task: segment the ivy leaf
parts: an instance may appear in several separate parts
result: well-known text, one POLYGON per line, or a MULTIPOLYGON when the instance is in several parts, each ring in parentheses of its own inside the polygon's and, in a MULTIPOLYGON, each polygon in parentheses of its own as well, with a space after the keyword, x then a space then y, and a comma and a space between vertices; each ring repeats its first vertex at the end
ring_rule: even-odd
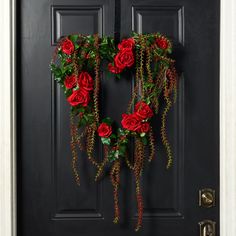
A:
POLYGON ((61 69, 55 65, 53 63, 51 66, 51 70, 54 75, 55 80, 59 83, 63 83, 63 80, 62 79, 64 76, 61 69))
POLYGON ((85 112, 85 108, 84 107, 80 107, 78 110, 78 112, 80 112, 84 113, 85 112))
POLYGON ((76 50, 81 46, 77 43, 75 43, 74 46, 75 46, 75 50, 76 50))
POLYGON ((148 144, 148 140, 146 136, 142 137, 141 139, 144 145, 147 145, 148 144))
POLYGON ((150 96, 149 98, 148 96, 145 100, 145 102, 149 105, 151 102, 150 96))
POLYGON ((109 137, 112 139, 116 139, 117 138, 115 134, 113 134, 109 137))
POLYGON ((70 89, 66 89, 64 92, 65 96, 68 97, 72 94, 72 90, 70 89))
POLYGON ((126 145, 120 145, 119 148, 119 155, 124 157, 126 155, 126 151, 127 149, 126 145))
POLYGON ((70 35, 70 40, 74 43, 76 43, 78 39, 78 35, 70 35))
POLYGON ((110 138, 106 138, 102 137, 101 139, 102 143, 106 145, 110 145, 111 143, 111 139, 110 138))
POLYGON ((146 134, 147 133, 142 133, 141 132, 140 137, 144 137, 146 134))
POLYGON ((118 134, 121 136, 126 135, 125 131, 123 129, 119 128, 118 130, 118 134))
POLYGON ((116 160, 116 156, 114 155, 116 155, 116 151, 113 150, 109 152, 108 156, 108 160, 111 162, 115 161, 116 160))
POLYGON ((121 79, 121 75, 119 74, 115 74, 115 77, 120 80, 121 79))
POLYGON ((110 125, 111 125, 113 121, 112 120, 110 117, 107 117, 103 119, 102 122, 107 124, 110 125))
POLYGON ((91 123, 89 124, 93 123, 94 119, 94 115, 92 113, 88 113, 90 114, 87 114, 87 119, 88 123, 91 123))
POLYGON ((167 51, 170 55, 172 52, 172 48, 168 48, 167 51))
POLYGON ((87 120, 83 117, 83 118, 79 120, 78 125, 78 127, 81 127, 86 125, 87 124, 87 120))

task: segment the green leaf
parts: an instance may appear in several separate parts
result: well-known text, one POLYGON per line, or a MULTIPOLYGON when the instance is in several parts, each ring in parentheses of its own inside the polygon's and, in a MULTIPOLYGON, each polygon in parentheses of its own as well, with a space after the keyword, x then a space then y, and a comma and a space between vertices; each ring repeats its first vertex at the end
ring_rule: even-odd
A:
POLYGON ((125 145, 120 145, 119 148, 119 155, 121 156, 125 156, 126 154, 127 146, 125 145))
POLYGON ((121 79, 121 75, 119 74, 114 75, 116 76, 116 78, 120 80, 121 79))
POLYGON ((110 125, 111 125, 113 121, 110 117, 107 117, 103 119, 102 122, 107 124, 110 125))
POLYGON ((111 139, 110 138, 106 138, 102 137, 101 139, 102 143, 106 145, 110 145, 111 143, 111 139))
POLYGON ((115 153, 114 157, 116 158, 114 159, 118 159, 120 154, 118 149, 117 151, 116 149, 115 153))
POLYGON ((116 139, 118 137, 114 134, 113 134, 109 137, 112 139, 116 139))
POLYGON ((76 50, 81 46, 77 43, 75 43, 74 46, 75 46, 75 50, 76 50))
POLYGON ((115 161, 116 160, 115 153, 116 155, 116 151, 113 150, 109 152, 108 156, 108 160, 111 162, 115 161))
POLYGON ((83 117, 83 118, 79 120, 78 125, 78 127, 81 127, 86 125, 87 124, 87 120, 83 117))
POLYGON ((85 108, 84 107, 80 107, 79 109, 78 107, 78 112, 83 112, 84 113, 85 112, 85 108))
POLYGON ((147 145, 148 144, 148 140, 146 136, 142 137, 141 139, 144 145, 147 145))
POLYGON ((76 43, 78 39, 78 35, 70 35, 70 37, 69 37, 72 42, 75 43, 76 43))
POLYGON ((126 135, 125 131, 123 129, 119 128, 118 130, 118 134, 121 135, 119 136, 126 135))
POLYGON ((145 102, 149 105, 151 103, 150 99, 151 101, 150 97, 147 97, 145 100, 145 102))
POLYGON ((88 123, 91 123, 89 124, 93 123, 94 119, 94 115, 91 113, 90 112, 87 116, 87 119, 88 123))
POLYGON ((140 137, 144 137, 146 134, 147 133, 142 133, 141 132, 140 137))
POLYGON ((72 90, 70 89, 66 89, 64 92, 65 96, 68 97, 72 94, 72 90))
POLYGON ((172 53, 172 49, 170 48, 168 48, 167 51, 170 55, 172 53))

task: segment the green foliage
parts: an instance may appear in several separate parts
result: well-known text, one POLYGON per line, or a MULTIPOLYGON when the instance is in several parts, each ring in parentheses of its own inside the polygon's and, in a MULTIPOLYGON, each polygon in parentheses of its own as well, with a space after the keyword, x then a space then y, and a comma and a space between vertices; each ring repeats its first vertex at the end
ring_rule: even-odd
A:
POLYGON ((127 150, 127 146, 125 145, 120 145, 119 148, 119 156, 125 157, 127 150))
POLYGON ((144 145, 147 145, 148 144, 148 140, 146 136, 142 136, 144 137, 141 137, 141 140, 144 145))
POLYGON ((118 160, 119 153, 115 150, 113 150, 109 152, 108 157, 109 162, 112 162, 116 160, 117 158, 118 160))
POLYGON ((55 79, 58 83, 62 83, 62 75, 63 75, 60 67, 57 67, 55 64, 51 63, 50 66, 51 70, 54 75, 55 79))
POLYGON ((107 124, 111 126, 113 122, 113 120, 109 117, 107 117, 103 119, 102 122, 107 124))
POLYGON ((140 137, 144 137, 146 134, 147 133, 142 133, 141 132, 140 137))
POLYGON ((126 133, 124 129, 120 128, 118 128, 118 134, 119 136, 123 136, 127 134, 126 133))
POLYGON ((110 37, 103 37, 100 45, 99 52, 102 58, 107 60, 109 61, 113 61, 113 59, 117 52, 117 50, 115 46, 114 39, 110 37))
POLYGON ((101 139, 102 143, 106 145, 110 145, 111 143, 111 139, 109 138, 102 137, 101 139))
POLYGON ((73 34, 75 35, 70 35, 69 38, 73 43, 76 43, 78 39, 79 35, 73 34))
POLYGON ((72 94, 72 90, 70 89, 66 89, 64 85, 63 86, 65 90, 64 91, 65 96, 68 97, 72 94))

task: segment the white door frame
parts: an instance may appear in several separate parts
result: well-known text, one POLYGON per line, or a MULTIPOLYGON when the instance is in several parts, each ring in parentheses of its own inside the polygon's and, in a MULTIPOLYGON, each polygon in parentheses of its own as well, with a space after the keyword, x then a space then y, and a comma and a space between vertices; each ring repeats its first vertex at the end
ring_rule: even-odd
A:
MULTIPOLYGON (((236 10, 236 0, 221 0, 221 9, 220 64, 220 199, 220 236, 232 236, 236 235, 236 18, 235 14, 236 10)), ((0 87, 0 236, 16 236, 16 148, 15 141, 16 137, 15 120, 16 115, 15 76, 15 54, 16 50, 15 43, 15 0, 2 0, 0 7, 0 30, 1 34, 0 41, 1 54, 0 59, 0 70, 1 74, 0 79, 1 82, 0 87)))

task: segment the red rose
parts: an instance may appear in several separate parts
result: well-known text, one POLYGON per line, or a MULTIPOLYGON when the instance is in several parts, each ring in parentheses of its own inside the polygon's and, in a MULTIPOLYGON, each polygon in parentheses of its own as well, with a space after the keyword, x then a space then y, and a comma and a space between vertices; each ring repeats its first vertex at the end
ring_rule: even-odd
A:
POLYGON ((123 39, 118 45, 119 50, 128 49, 133 49, 135 45, 135 42, 133 38, 129 38, 127 39, 123 39))
POLYGON ((139 119, 136 115, 137 114, 123 114, 122 117, 123 118, 121 122, 121 123, 123 127, 124 128, 131 131, 138 131, 136 130, 140 129, 141 125, 141 121, 139 119))
POLYGON ((72 59, 71 58, 67 58, 66 61, 69 65, 72 61, 72 59))
POLYGON ((75 75, 69 75, 71 76, 66 76, 66 78, 64 82, 66 88, 69 89, 70 89, 76 86, 76 82, 77 80, 75 75))
POLYGON ((111 73, 118 74, 122 72, 122 69, 121 69, 117 67, 112 65, 112 63, 109 63, 108 66, 108 68, 111 73))
POLYGON ((65 39, 62 44, 61 49, 62 47, 62 52, 63 52, 68 55, 71 55, 74 51, 74 46, 71 40, 67 39, 65 39))
POLYGON ((142 101, 138 101, 140 102, 136 103, 135 107, 135 111, 134 109, 136 115, 140 118, 139 119, 143 120, 149 118, 151 118, 153 116, 153 112, 149 106, 144 102, 142 101))
POLYGON ((134 58, 133 51, 129 49, 124 49, 122 50, 116 55, 114 59, 115 65, 117 67, 121 69, 124 69, 126 67, 131 67, 134 63, 134 58))
POLYGON ((108 138, 112 133, 112 127, 105 123, 101 123, 100 126, 99 125, 97 132, 98 130, 98 134, 101 138, 102 137, 108 138))
POLYGON ((147 133, 150 129, 150 124, 147 122, 145 122, 141 124, 141 126, 137 131, 141 133, 147 133))
POLYGON ((90 98, 89 94, 86 90, 82 89, 77 90, 73 91, 73 92, 67 99, 67 100, 70 104, 72 106, 82 105, 82 106, 86 107, 88 104, 90 100, 90 98))
POLYGON ((169 45, 168 40, 167 42, 167 38, 166 40, 163 36, 163 38, 158 38, 157 37, 156 42, 159 48, 163 49, 167 49, 169 45))
POLYGON ((94 82, 92 78, 89 74, 90 73, 85 72, 81 72, 78 78, 78 83, 81 89, 82 87, 85 90, 89 91, 93 90, 93 88, 94 82))

